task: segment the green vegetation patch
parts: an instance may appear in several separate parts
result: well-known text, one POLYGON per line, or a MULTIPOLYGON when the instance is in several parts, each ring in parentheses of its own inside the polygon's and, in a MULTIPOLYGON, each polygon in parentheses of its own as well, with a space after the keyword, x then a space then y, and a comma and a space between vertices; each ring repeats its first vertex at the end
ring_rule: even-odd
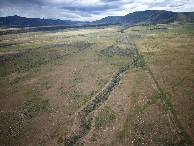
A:
POLYGON ((2 135, 10 136, 10 138, 11 140, 19 138, 21 138, 22 135, 30 130, 31 128, 30 124, 31 124, 32 119, 36 116, 41 112, 47 112, 48 110, 48 100, 43 100, 39 98, 34 98, 24 101, 15 108, 13 109, 4 116, 2 118, 4 122, 5 122, 4 126, 4 130, 2 131, 2 135), (5 121, 4 121, 6 116, 7 120, 5 121))
POLYGON ((97 95, 95 94, 99 91, 94 91, 90 92, 90 93, 87 97, 86 95, 83 101, 83 103, 85 103, 91 99, 94 95, 97 95))
POLYGON ((15 116, 19 114, 19 115, 23 115, 26 118, 32 118, 41 111, 47 111, 48 101, 49 100, 43 100, 39 98, 35 98, 28 100, 21 103, 21 105, 13 110, 13 115, 15 116))
POLYGON ((95 128, 98 129, 102 128, 106 126, 112 122, 113 122, 113 121, 115 118, 115 116, 113 112, 110 107, 111 106, 105 106, 98 115, 95 119, 95 128))

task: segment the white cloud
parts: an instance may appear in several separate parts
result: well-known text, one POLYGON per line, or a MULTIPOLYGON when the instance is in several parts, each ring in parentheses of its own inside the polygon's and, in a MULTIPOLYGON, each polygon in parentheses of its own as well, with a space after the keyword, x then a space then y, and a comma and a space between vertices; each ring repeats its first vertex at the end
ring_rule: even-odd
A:
MULTIPOLYGON (((166 1, 167 0, 138 0, 134 2, 138 2, 144 4, 148 4, 151 3, 149 4, 158 3, 162 3, 166 1)), ((170 1, 171 0, 169 0, 169 1, 170 1)))

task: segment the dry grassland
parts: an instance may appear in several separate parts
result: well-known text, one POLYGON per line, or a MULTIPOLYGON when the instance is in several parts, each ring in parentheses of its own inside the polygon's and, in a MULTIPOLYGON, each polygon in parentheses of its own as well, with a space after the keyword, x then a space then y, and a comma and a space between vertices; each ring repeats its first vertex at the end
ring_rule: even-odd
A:
POLYGON ((6 35, 1 36, 0 43, 0 145, 64 145, 72 145, 76 144, 91 145, 162 145, 192 145, 194 135, 193 131, 193 116, 194 106, 193 102, 194 60, 194 37, 193 24, 182 25, 138 26, 127 28, 121 32, 117 27, 74 29, 69 29, 52 32, 31 32, 18 34, 6 35))

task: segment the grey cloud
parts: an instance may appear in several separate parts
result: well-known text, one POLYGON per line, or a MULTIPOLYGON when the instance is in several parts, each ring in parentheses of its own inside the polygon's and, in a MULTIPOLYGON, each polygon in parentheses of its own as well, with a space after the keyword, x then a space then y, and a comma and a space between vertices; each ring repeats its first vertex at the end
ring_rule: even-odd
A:
POLYGON ((99 6, 93 7, 63 7, 63 9, 73 11, 77 11, 88 12, 93 13, 91 12, 101 11, 105 11, 110 9, 114 9, 118 7, 119 6, 115 6, 103 5, 105 6, 101 6, 97 7, 99 6))
POLYGON ((125 15, 130 12, 139 11, 146 9, 161 9, 181 11, 193 11, 194 4, 193 0, 163 0, 165 1, 159 0, 151 0, 147 1, 139 0, 99 0, 89 1, 86 5, 82 1, 74 0, 76 1, 68 0, 58 0, 58 3, 54 0, 1 0, 0 11, 0 16, 17 15, 28 17, 53 18, 65 19, 80 20, 92 20, 99 19, 105 17, 109 15, 125 15))

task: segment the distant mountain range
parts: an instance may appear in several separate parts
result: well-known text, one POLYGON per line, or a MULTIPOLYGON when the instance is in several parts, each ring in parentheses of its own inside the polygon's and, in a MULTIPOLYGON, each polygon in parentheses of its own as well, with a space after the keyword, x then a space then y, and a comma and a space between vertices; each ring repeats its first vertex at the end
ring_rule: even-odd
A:
POLYGON ((166 24, 174 22, 194 22, 194 12, 176 12, 161 10, 148 10, 144 11, 139 11, 132 13, 130 13, 124 16, 109 16, 102 19, 90 23, 86 22, 74 21, 68 20, 64 20, 56 19, 58 20, 50 19, 30 18, 22 17, 15 15, 16 16, 0 17, 0 26, 9 27, 14 27, 18 28, 29 27, 46 26, 67 25, 74 25, 78 23, 80 23, 92 25, 106 24, 106 25, 110 24, 112 25, 116 24, 123 25, 149 25, 162 24, 166 24))
POLYGON ((56 20, 51 19, 47 19, 33 18, 19 17, 21 16, 13 15, 15 16, 1 17, 0 18, 0 26, 13 27, 19 28, 24 27, 30 27, 45 26, 62 25, 73 25, 71 24, 81 23, 78 21, 65 20, 55 19, 56 20))
POLYGON ((135 25, 149 25, 162 24, 166 24, 174 22, 194 22, 194 12, 176 12, 161 10, 147 10, 145 11, 139 11, 132 13, 130 13, 124 16, 109 16, 104 18, 100 20, 95 21, 94 23, 100 24, 104 23, 107 24, 116 24, 135 25))

